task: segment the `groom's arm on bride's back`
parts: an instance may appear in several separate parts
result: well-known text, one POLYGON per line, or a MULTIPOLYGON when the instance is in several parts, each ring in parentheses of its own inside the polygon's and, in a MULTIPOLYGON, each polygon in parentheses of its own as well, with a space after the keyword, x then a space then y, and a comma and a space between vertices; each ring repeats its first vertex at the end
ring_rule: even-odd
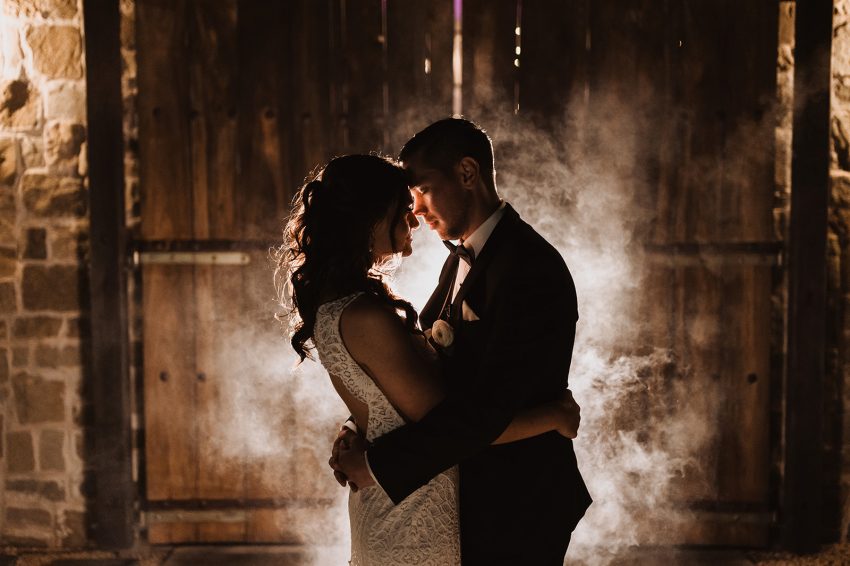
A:
POLYGON ((465 376, 461 387, 414 425, 404 427, 380 438, 368 451, 369 466, 381 486, 397 503, 442 471, 487 447, 502 433, 519 410, 541 401, 566 387, 577 317, 575 290, 571 277, 562 259, 552 247, 524 257, 510 272, 493 274, 498 288, 485 315, 493 326, 474 375, 465 376))

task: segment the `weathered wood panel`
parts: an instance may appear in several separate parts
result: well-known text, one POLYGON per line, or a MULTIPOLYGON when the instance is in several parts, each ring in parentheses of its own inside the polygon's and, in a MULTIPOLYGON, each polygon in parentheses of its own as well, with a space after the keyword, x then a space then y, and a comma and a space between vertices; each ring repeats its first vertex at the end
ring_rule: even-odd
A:
POLYGON ((682 505, 718 505, 726 511, 692 529, 683 542, 761 545, 767 543, 768 522, 735 526, 721 521, 738 510, 754 510, 768 516, 770 485, 769 427, 771 258, 755 250, 736 251, 728 244, 772 242, 773 122, 770 107, 775 83, 776 5, 769 2, 749 3, 745 6, 729 2, 675 2, 667 7, 668 30, 663 51, 666 110, 662 112, 674 120, 658 127, 662 135, 657 176, 657 214, 651 231, 653 244, 719 245, 728 251, 693 256, 694 267, 656 267, 648 300, 650 304, 670 304, 666 323, 659 321, 656 344, 671 347, 687 371, 688 409, 717 427, 701 466, 692 469, 678 488, 682 505))
MULTIPOLYGON (((197 496, 197 448, 194 416, 195 396, 195 325, 187 322, 195 320, 194 270, 190 267, 147 266, 143 269, 145 436, 147 498, 152 500, 169 499, 189 499, 197 496)), ((187 239, 193 236, 193 201, 190 160, 188 108, 189 78, 186 48, 188 6, 186 2, 163 2, 151 1, 137 4, 137 24, 138 44, 147 46, 139 54, 139 89, 140 177, 142 185, 142 236, 147 239, 187 239)))
MULTIPOLYGON (((190 87, 189 92, 190 146, 192 155, 193 235, 195 240, 241 238, 242 228, 236 179, 237 99, 238 67, 237 52, 237 4, 234 0, 209 4, 192 3, 189 10, 188 42, 190 87)), ((232 329, 229 324, 239 319, 241 276, 239 269, 197 265, 194 269, 195 319, 191 322, 195 327, 195 404, 192 410, 197 430, 197 494, 201 499, 240 498, 243 490, 243 470, 240 464, 222 456, 220 447, 223 407, 222 393, 223 381, 232 378, 217 358, 232 329)))
POLYGON ((453 0, 437 0, 413 3, 402 0, 391 0, 386 3, 388 75, 388 114, 387 125, 389 140, 388 153, 395 156, 406 141, 414 134, 432 122, 452 115, 452 79, 453 0))
POLYGON ((588 79, 588 64, 589 0, 523 0, 521 8, 520 52, 517 56, 520 62, 517 74, 519 111, 520 115, 529 115, 540 128, 563 127, 567 110, 574 111, 573 105, 583 105, 588 79))
POLYGON ((339 0, 340 35, 335 55, 343 61, 340 114, 343 133, 343 148, 346 153, 367 153, 371 151, 389 151, 389 140, 386 121, 388 112, 386 105, 388 100, 387 83, 386 29, 381 0, 339 0))
MULTIPOLYGON (((139 1, 139 31, 142 111, 149 111, 143 132, 157 130, 144 140, 142 176, 144 239, 240 242, 277 242, 292 195, 308 170, 327 160, 338 147, 334 140, 332 106, 336 77, 326 72, 331 50, 329 5, 319 8, 307 0, 288 4, 241 0, 172 3, 139 1), (163 83, 164 68, 176 77, 163 83)), ((257 334, 280 335, 270 307, 275 292, 265 252, 257 252, 248 266, 170 265, 144 267, 147 501, 194 506, 198 500, 217 502, 253 500, 265 505, 286 505, 300 498, 326 497, 328 485, 317 476, 327 466, 309 450, 284 457, 279 449, 264 450, 262 454, 234 454, 222 427, 232 426, 233 395, 278 383, 269 376, 288 368, 260 368, 240 345, 257 334)), ((258 534, 259 511, 249 510, 215 520, 153 521, 148 535, 151 543, 234 540, 293 541, 290 523, 265 525, 258 534)), ((299 426, 289 391, 269 390, 261 402, 281 407, 262 426, 279 433, 272 441, 291 448, 299 426)))
POLYGON ((284 63, 291 60, 290 44, 286 33, 288 17, 286 4, 279 2, 265 2, 258 0, 240 0, 238 8, 238 60, 239 70, 238 93, 238 185, 240 189, 241 225, 245 239, 262 241, 279 236, 280 215, 289 205, 293 191, 290 182, 295 175, 291 161, 290 139, 287 133, 291 127, 291 115, 283 106, 288 103, 293 82, 290 74, 282 72, 284 63))
POLYGON ((463 44, 463 113, 465 117, 475 120, 494 130, 496 122, 503 121, 514 113, 515 109, 517 69, 514 65, 515 53, 515 31, 517 24, 517 0, 465 0, 463 4, 462 22, 463 44))

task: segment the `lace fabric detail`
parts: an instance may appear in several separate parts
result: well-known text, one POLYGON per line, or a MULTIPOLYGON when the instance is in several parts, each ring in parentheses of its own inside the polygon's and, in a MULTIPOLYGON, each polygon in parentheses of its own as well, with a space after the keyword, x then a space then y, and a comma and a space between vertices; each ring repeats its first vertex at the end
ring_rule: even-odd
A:
MULTIPOLYGON (((378 486, 363 489, 349 494, 349 514, 351 525, 351 566, 393 565, 446 566, 460 565, 460 547, 458 509, 458 471, 455 467, 437 476, 396 506, 378 486)), ((373 381, 350 355, 340 336, 339 323, 342 311, 362 293, 357 293, 322 305, 318 309, 314 333, 314 342, 322 364, 328 372, 336 375, 351 394, 368 407, 367 441, 371 441, 405 424, 404 420, 373 381)))

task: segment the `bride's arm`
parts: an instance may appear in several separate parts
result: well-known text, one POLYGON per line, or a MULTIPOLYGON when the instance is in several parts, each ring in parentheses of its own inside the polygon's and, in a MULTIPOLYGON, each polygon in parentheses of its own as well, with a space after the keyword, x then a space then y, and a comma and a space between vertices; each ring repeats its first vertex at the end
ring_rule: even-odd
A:
POLYGON ((566 390, 558 401, 547 403, 519 412, 500 436, 492 444, 503 444, 525 439, 555 430, 567 438, 575 438, 580 424, 580 408, 573 398, 570 391, 566 390))
POLYGON ((353 358, 371 377, 398 412, 409 422, 417 422, 444 398, 442 381, 435 364, 429 362, 421 355, 400 318, 393 311, 365 295, 351 304, 343 313, 340 322, 340 332, 346 347, 353 358))

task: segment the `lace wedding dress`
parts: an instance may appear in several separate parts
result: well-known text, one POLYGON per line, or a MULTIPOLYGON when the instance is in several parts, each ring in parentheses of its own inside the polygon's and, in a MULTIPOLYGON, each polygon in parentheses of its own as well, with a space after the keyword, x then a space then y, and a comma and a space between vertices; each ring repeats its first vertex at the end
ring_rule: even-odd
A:
MULTIPOLYGON (((456 466, 433 479, 396 506, 377 485, 349 493, 349 512, 351 528, 351 566, 383 566, 402 565, 443 566, 460 565, 460 548, 458 510, 458 473, 456 466)), ((339 323, 342 312, 360 293, 356 294, 323 304, 318 309, 314 333, 314 341, 322 364, 328 372, 337 376, 352 395, 368 406, 367 440, 371 441, 406 423, 372 380, 351 357, 340 336, 339 323)))

